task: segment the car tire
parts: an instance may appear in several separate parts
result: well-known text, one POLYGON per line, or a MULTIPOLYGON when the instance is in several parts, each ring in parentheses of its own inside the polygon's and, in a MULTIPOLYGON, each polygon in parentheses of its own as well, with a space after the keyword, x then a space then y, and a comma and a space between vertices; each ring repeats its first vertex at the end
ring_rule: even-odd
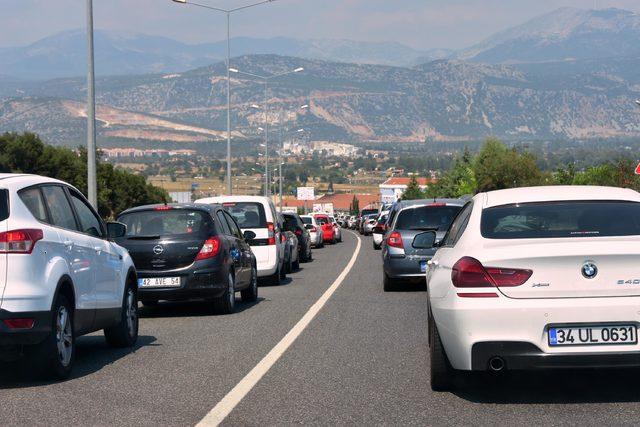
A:
POLYGON ((374 241, 373 244, 373 249, 376 250, 380 250, 380 245, 377 245, 374 241))
POLYGON ((36 347, 33 356, 39 363, 35 364, 43 367, 42 375, 46 378, 61 380, 68 378, 72 370, 75 359, 75 332, 73 329, 73 308, 68 299, 63 295, 59 293, 54 303, 51 320, 51 331, 46 339, 36 347))
POLYGON ((383 288, 385 292, 389 292, 394 291, 397 289, 397 284, 395 280, 391 278, 384 272, 383 273, 383 288))
POLYGON ((213 309, 215 313, 220 314, 232 314, 235 310, 235 278, 231 270, 228 275, 227 285, 223 294, 223 295, 213 300, 213 309))
POLYGON ((110 347, 119 348, 131 347, 134 346, 138 338, 139 325, 137 293, 130 283, 126 288, 123 300, 120 319, 116 325, 104 329, 104 335, 107 343, 110 347))
POLYGON ((298 258, 292 265, 293 272, 294 271, 298 271, 300 268, 300 259, 298 258))
POLYGON ((434 320, 430 317, 429 322, 430 349, 430 383, 432 391, 448 391, 453 389, 454 383, 455 372, 449 361, 442 343, 434 320))
POLYGON ((256 267, 252 267, 251 278, 251 282, 250 287, 246 289, 241 291, 241 298, 243 302, 253 302, 257 301, 258 297, 257 274, 256 267))
POLYGON ((282 282, 282 278, 281 269, 280 265, 278 264, 276 271, 273 275, 267 277, 267 282, 271 285, 279 286, 282 282))
MULTIPOLYGON (((292 255, 291 252, 287 261, 286 260, 286 265, 284 270, 285 274, 291 274, 293 271, 293 264, 292 259, 292 255)), ((284 279, 286 276, 282 278, 284 279)))

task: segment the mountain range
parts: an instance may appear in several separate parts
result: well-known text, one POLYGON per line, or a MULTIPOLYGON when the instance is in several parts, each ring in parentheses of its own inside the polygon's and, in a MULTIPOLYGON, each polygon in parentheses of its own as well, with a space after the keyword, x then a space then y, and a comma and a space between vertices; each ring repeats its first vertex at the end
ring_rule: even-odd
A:
MULTIPOLYGON (((393 45, 385 52, 381 44, 368 44, 372 50, 354 48, 357 42, 322 42, 278 41, 296 54, 253 53, 233 58, 233 66, 247 72, 268 75, 304 66, 306 71, 274 80, 268 92, 268 123, 277 132, 280 123, 289 128, 305 127, 307 138, 351 142, 383 142, 387 143, 479 140, 491 135, 510 140, 547 140, 640 137, 640 110, 633 101, 640 96, 640 20, 636 14, 616 9, 589 11, 564 8, 493 36, 471 48, 456 52, 430 52, 443 58, 436 60, 426 52, 405 53, 405 65, 391 67, 393 45), (308 103, 309 109, 298 109, 308 103)), ((211 57, 202 58, 196 51, 180 50, 182 56, 170 55, 167 40, 130 41, 122 35, 117 51, 121 53, 120 70, 137 63, 144 70, 144 55, 165 55, 166 59, 152 72, 100 76, 97 81, 99 136, 102 145, 156 144, 198 147, 204 142, 224 139, 226 124, 225 63, 214 61, 219 52, 209 46, 206 50, 211 57), (138 53, 140 61, 128 61, 133 51, 138 53), (174 71, 190 64, 190 70, 174 71)), ((56 143, 76 145, 84 139, 86 87, 84 77, 63 77, 42 82, 0 76, 0 130, 31 130, 56 143)), ((264 102, 262 84, 235 74, 232 89, 234 138, 258 137, 257 126, 264 126, 264 112, 251 107, 264 102)), ((247 40, 247 50, 270 49, 275 39, 267 43, 247 40)), ((0 75, 16 76, 9 70, 0 68, 0 75)), ((61 41, 59 48, 73 57, 61 41)))

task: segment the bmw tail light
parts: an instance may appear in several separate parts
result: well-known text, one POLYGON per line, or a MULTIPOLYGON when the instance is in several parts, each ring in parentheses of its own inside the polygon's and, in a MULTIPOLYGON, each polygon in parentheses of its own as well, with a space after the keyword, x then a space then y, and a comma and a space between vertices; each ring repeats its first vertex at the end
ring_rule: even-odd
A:
POLYGON ((14 230, 0 233, 0 253, 29 254, 31 253, 37 241, 43 239, 43 231, 39 229, 23 229, 19 230, 14 230))
POLYGON ((196 261, 201 260, 212 258, 218 255, 220 251, 221 242, 218 236, 212 236, 206 240, 201 249, 196 257, 196 261))
POLYGON ((275 235, 275 228, 274 223, 270 222, 268 224, 267 222, 268 234, 268 245, 274 245, 276 244, 275 235))
POLYGON ((454 286, 458 288, 491 287, 515 287, 524 284, 531 276, 533 272, 531 270, 491 267, 484 267, 477 259, 470 257, 463 257, 455 263, 452 269, 451 278, 454 286))
POLYGON ((9 329, 32 329, 35 323, 35 318, 16 318, 14 319, 4 319, 3 322, 9 329))
POLYGON ((387 240, 387 244, 391 247, 404 249, 403 240, 401 234, 397 231, 393 231, 389 236, 387 240))

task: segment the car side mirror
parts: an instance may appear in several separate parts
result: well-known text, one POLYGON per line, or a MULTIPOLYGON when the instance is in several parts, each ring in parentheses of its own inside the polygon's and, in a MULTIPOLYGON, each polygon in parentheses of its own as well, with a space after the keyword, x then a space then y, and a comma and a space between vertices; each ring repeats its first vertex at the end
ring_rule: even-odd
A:
POLYGON ((107 228, 107 237, 110 239, 114 239, 121 238, 125 236, 127 231, 127 226, 120 222, 109 222, 106 224, 107 228))
POLYGON ((246 230, 243 234, 245 240, 250 241, 256 238, 256 233, 250 230, 246 230))
POLYGON ((416 235, 413 241, 412 246, 417 249, 430 249, 436 247, 436 233, 433 231, 428 231, 423 233, 416 235))
POLYGON ((305 228, 308 230, 311 230, 313 227, 313 225, 311 224, 305 224, 305 228))

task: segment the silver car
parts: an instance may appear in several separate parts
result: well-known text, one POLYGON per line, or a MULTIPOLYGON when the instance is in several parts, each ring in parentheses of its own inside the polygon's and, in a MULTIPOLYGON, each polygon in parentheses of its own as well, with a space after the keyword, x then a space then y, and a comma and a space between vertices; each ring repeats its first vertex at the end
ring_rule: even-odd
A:
POLYGON ((389 227, 384 236, 382 243, 383 273, 383 283, 385 291, 393 290, 398 282, 409 279, 424 279, 428 262, 435 253, 437 247, 425 248, 414 246, 414 239, 427 231, 436 231, 436 241, 440 241, 445 235, 450 225, 464 205, 465 201, 458 199, 430 199, 399 202, 390 211, 387 223, 389 227))

